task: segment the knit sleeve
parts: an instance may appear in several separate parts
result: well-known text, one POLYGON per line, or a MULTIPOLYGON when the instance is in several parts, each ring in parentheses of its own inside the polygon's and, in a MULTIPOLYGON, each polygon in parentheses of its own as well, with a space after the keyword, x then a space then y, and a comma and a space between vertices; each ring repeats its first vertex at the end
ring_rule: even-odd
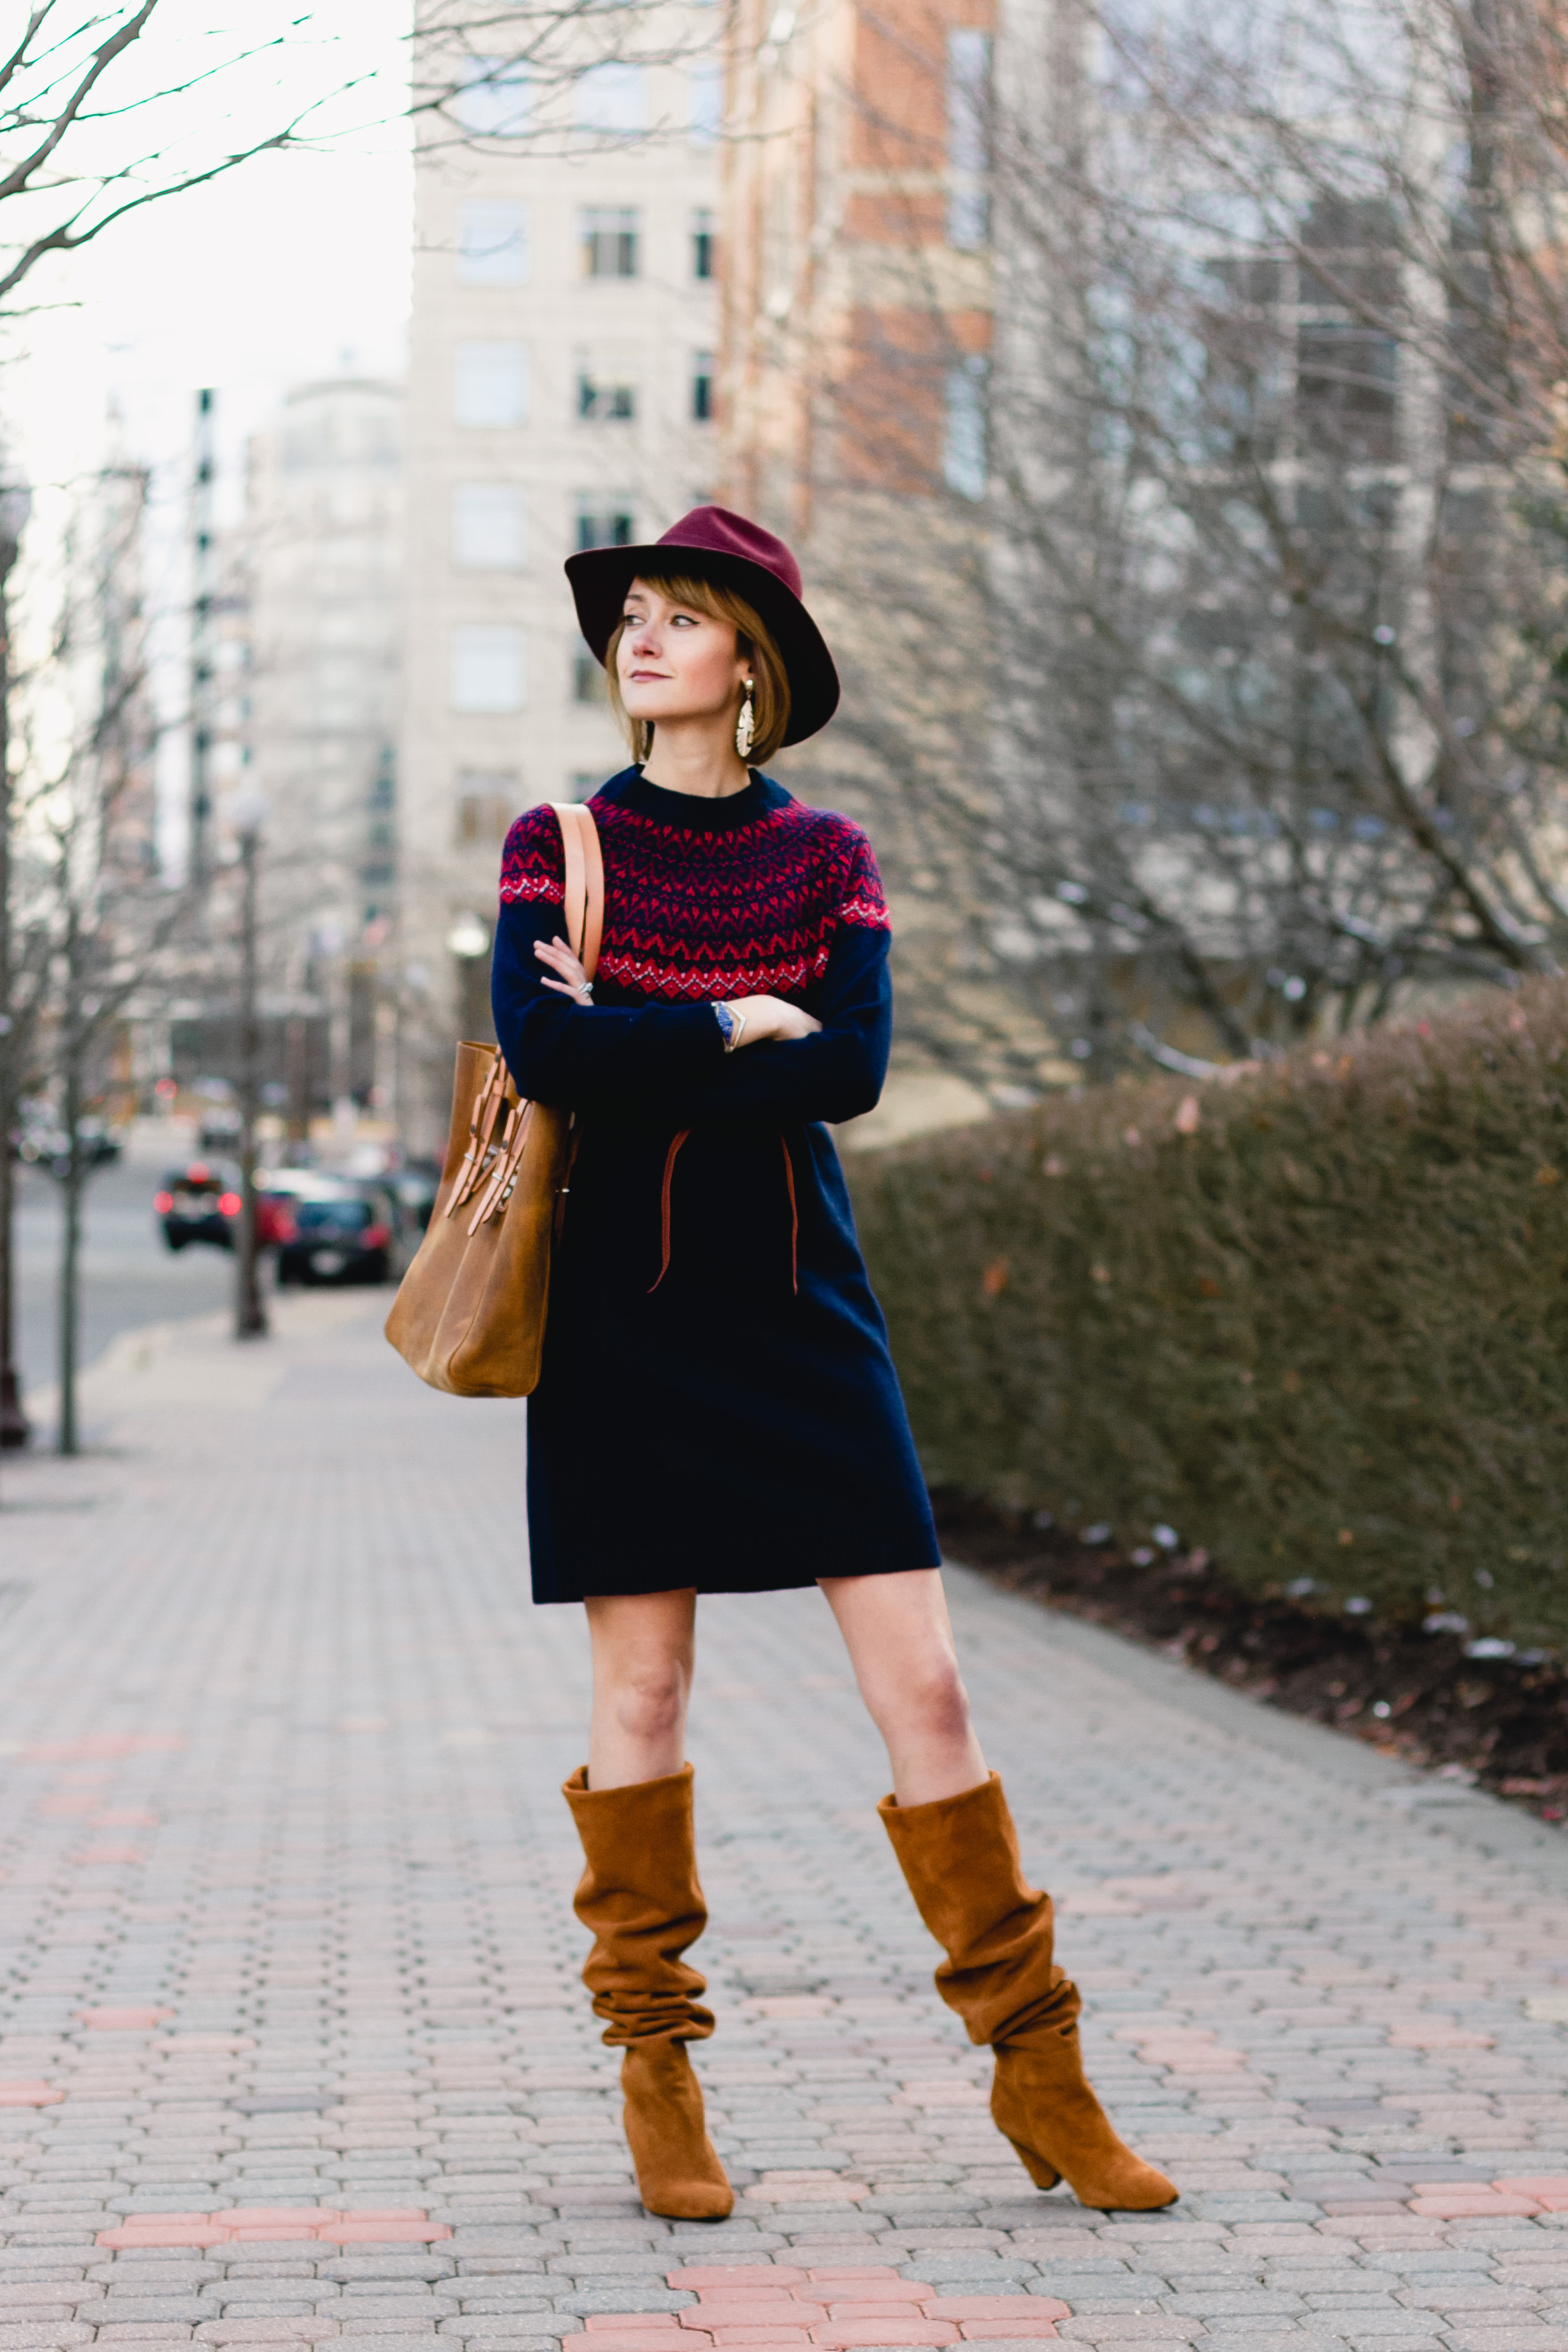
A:
POLYGON ((491 977, 492 1009, 497 1038, 513 1081, 523 1097, 571 1109, 650 1108, 723 1058, 723 1037, 709 1003, 616 1008, 584 1004, 545 986, 546 972, 534 952, 535 944, 563 932, 564 852, 558 820, 549 806, 527 811, 512 828, 504 850, 491 977))
POLYGON ((838 924, 866 929, 890 930, 890 920, 880 876, 869 839, 858 827, 853 827, 846 887, 837 912, 838 924))
POLYGON ((524 811, 511 826, 503 847, 499 897, 503 906, 523 903, 562 906, 564 900, 564 847, 560 821, 552 806, 544 803, 524 811))
POLYGON ((885 919, 879 926, 842 922, 834 940, 818 1004, 821 1031, 804 1039, 743 1045, 692 1083, 673 1088, 668 1106, 682 1125, 711 1118, 767 1117, 792 1120, 841 1122, 871 1110, 879 1099, 890 1052, 892 1004, 889 956, 890 940, 885 919))

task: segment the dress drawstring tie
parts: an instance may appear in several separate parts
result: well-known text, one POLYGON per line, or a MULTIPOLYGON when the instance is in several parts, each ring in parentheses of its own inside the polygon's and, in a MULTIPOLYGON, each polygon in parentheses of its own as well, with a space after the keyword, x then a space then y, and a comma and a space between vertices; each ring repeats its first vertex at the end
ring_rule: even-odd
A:
POLYGON ((649 1295, 659 1286, 668 1270, 671 1257, 671 1198, 673 1172, 677 1157, 690 1133, 689 1129, 678 1131, 672 1139, 668 1150, 662 1178, 660 1203, 662 1252, 659 1274, 649 1290, 649 1295))
POLYGON ((798 1247, 799 1216, 794 1166, 787 1138, 781 1133, 780 1139, 784 1156, 786 1183, 791 1213, 791 1252, 792 1292, 798 1296, 798 1247))
MULTIPOLYGON (((672 1181, 676 1160, 691 1130, 688 1129, 678 1131, 671 1139, 665 1160, 660 1193, 661 1242, 661 1266, 654 1283, 649 1287, 649 1296, 658 1288, 669 1268, 672 1253, 671 1213, 672 1181)), ((791 1216, 791 1256, 792 1291, 798 1296, 798 1252, 799 1213, 793 1158, 786 1135, 779 1138, 784 1156, 785 1177, 791 1216)))

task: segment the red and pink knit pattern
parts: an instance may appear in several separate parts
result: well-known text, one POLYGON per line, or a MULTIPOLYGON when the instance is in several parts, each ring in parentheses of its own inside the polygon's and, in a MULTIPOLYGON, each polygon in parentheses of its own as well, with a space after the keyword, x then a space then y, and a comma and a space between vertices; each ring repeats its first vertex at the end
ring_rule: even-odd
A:
MULTIPOLYGON (((861 828, 841 815, 793 802, 750 823, 700 832, 665 824, 600 794, 590 803, 602 842, 605 877, 605 922, 596 978, 642 998, 692 1003, 756 992, 798 998, 825 973, 835 932, 840 925, 885 929, 889 919, 874 855, 861 828)), ((501 902, 563 902, 563 851, 558 821, 548 805, 525 812, 513 825, 502 854, 501 902)))
POLYGON ((851 2352, 853 2347, 902 2346, 938 2347, 959 2342, 1056 2341, 1056 2321, 1071 2315, 1068 2305, 1054 2298, 1031 2295, 944 2294, 931 2284, 906 2280, 890 2267, 860 2265, 805 2271, 777 2264, 682 2267, 667 2274, 669 2288, 697 2291, 698 2302, 674 2313, 591 2315, 583 2333, 563 2337, 563 2352, 738 2352, 775 2347, 775 2352, 809 2352, 814 2346, 851 2352))

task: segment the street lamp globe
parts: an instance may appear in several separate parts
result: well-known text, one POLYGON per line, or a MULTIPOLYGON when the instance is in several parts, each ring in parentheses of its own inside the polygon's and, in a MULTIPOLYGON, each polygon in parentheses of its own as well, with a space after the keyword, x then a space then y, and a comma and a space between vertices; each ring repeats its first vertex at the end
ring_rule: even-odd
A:
POLYGON ((490 945, 490 931, 480 917, 471 911, 465 911, 456 918, 447 936, 447 947, 453 956, 463 961, 473 961, 484 956, 490 945))
POLYGON ((25 484, 13 481, 0 485, 0 541, 15 548, 31 515, 33 500, 32 489, 25 484))
POLYGON ((268 804, 265 794, 254 785, 244 785, 230 797, 228 810, 231 821, 237 832, 242 835, 258 834, 265 824, 268 812, 268 804))

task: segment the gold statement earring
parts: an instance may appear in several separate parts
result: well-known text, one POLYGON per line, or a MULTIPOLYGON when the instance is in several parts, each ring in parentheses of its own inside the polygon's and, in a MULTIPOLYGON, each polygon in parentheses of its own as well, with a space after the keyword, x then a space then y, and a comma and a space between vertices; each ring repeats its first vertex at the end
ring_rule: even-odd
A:
POLYGON ((735 733, 735 745, 738 755, 743 760, 747 758, 754 739, 755 726, 752 698, 754 680, 748 678, 743 681, 744 698, 738 718, 735 733))

